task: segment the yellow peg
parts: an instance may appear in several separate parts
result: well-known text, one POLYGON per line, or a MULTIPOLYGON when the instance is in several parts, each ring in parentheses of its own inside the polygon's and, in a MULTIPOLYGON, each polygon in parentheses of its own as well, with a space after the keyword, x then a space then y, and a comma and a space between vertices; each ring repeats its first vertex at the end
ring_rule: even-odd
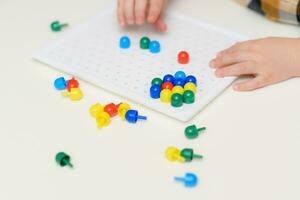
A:
POLYGON ((129 104, 126 103, 122 103, 118 105, 118 115, 120 116, 122 120, 125 120, 125 118, 127 111, 131 109, 129 104))
POLYGON ((173 87, 172 90, 172 94, 176 94, 177 93, 181 95, 183 95, 184 91, 183 87, 182 87, 178 85, 178 86, 173 87))
POLYGON ((170 103, 171 101, 172 91, 168 89, 163 89, 160 94, 160 98, 161 102, 166 103, 170 103))
POLYGON ((96 119, 98 126, 98 128, 103 128, 101 127, 108 126, 110 123, 111 119, 108 113, 104 112, 103 112, 99 113, 99 114, 96 119))
POLYGON ((91 109, 89 110, 92 117, 97 118, 102 111, 103 113, 103 106, 101 104, 97 103, 93 105, 89 108, 91 109))
POLYGON ((73 101, 77 101, 82 99, 83 95, 80 89, 78 88, 71 88, 70 92, 66 91, 62 92, 62 94, 61 92, 62 96, 68 97, 73 101))
POLYGON ((168 160, 172 162, 177 161, 177 160, 183 162, 185 162, 184 156, 183 158, 180 154, 180 150, 178 148, 174 147, 168 147, 165 152, 165 155, 168 160))
POLYGON ((197 88, 195 84, 191 82, 189 82, 185 84, 184 89, 185 90, 190 90, 194 92, 195 95, 196 93, 197 88))

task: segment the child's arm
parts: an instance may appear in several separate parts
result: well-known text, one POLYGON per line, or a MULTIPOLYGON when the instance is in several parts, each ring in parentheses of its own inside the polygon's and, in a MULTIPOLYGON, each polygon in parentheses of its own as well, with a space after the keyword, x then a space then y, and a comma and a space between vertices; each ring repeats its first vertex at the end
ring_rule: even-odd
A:
POLYGON ((234 0, 245 6, 261 14, 274 21, 284 22, 286 23, 295 24, 299 24, 300 22, 300 0, 234 0))
POLYGON ((117 12, 119 23, 122 27, 123 27, 127 25, 143 25, 146 20, 149 23, 153 24, 154 27, 160 31, 166 31, 167 27, 166 23, 164 21, 163 17, 163 13, 167 4, 167 0, 118 0, 118 7, 117 12))
POLYGON ((235 84, 233 89, 240 91, 245 91, 252 90, 289 79, 293 77, 300 76, 300 38, 265 38, 263 39, 254 40, 238 43, 225 50, 218 53, 217 57, 210 62, 210 66, 216 69, 215 73, 217 77, 252 75, 252 79, 244 82, 235 84))

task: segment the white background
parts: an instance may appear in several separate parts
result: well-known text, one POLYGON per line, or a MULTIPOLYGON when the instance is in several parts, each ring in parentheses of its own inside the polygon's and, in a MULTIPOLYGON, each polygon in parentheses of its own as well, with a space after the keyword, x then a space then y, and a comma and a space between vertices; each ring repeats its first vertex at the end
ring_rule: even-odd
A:
MULTIPOLYGON (((252 92, 239 93, 229 89, 189 123, 183 124, 132 103, 131 105, 149 116, 150 120, 146 123, 131 125, 116 119, 105 130, 97 130, 95 122, 89 115, 88 110, 89 106, 99 100, 106 102, 118 102, 122 99, 82 81, 81 87, 85 94, 85 99, 75 103, 63 98, 53 88, 53 80, 62 74, 30 59, 32 52, 50 39, 54 38, 59 34, 49 31, 49 24, 56 19, 75 25, 100 11, 111 1, 91 0, 80 1, 62 0, 41 1, 37 0, 1 0, 0 5, 0 159, 0 199, 7 200, 28 199, 32 200, 77 199, 196 199, 214 200, 216 199, 235 200, 245 199, 296 200, 300 199, 299 185, 300 175, 300 125, 299 121, 300 103, 299 78, 252 92), (170 163, 164 159, 164 149, 171 145, 179 147, 192 147, 206 158, 202 161, 188 164, 170 163), (181 175, 189 171, 199 174, 200 183, 196 189, 186 189, 181 185, 173 182, 173 176, 181 175), (183 134, 183 128, 192 123, 209 128, 207 132, 194 141, 188 141, 183 134), (59 151, 65 151, 71 155, 75 169, 59 168, 54 161, 54 156, 59 151)), ((252 37, 277 36, 299 36, 299 27, 273 23, 254 13, 228 0, 186 0, 174 1, 169 5, 184 14, 252 37)))

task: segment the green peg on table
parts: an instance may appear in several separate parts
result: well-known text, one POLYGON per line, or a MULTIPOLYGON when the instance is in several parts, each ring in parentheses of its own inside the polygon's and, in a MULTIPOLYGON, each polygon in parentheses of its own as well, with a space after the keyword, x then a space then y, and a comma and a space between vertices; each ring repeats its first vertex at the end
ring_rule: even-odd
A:
POLYGON ((190 162, 194 159, 203 159, 203 156, 202 155, 194 154, 194 153, 193 149, 187 148, 183 149, 182 149, 180 153, 180 155, 184 158, 186 162, 190 162))
POLYGON ((191 125, 187 127, 186 126, 185 132, 185 136, 189 139, 194 139, 198 137, 200 133, 201 133, 206 130, 206 127, 198 128, 197 129, 196 125, 191 125))
POLYGON ((52 22, 50 26, 52 31, 57 32, 61 31, 63 27, 64 28, 68 26, 68 24, 67 23, 63 24, 62 25, 59 21, 56 21, 52 22))
POLYGON ((70 157, 70 156, 63 152, 59 152, 58 154, 57 152, 55 159, 58 165, 62 167, 68 166, 72 168, 73 168, 73 166, 70 160, 71 160, 70 157))

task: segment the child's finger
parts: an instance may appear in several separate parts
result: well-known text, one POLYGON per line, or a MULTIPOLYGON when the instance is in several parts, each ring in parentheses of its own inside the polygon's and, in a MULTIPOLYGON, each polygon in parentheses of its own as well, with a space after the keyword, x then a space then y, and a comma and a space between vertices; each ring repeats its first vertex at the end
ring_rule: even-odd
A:
POLYGON ((249 41, 239 42, 238 42, 232 46, 224 50, 219 52, 217 55, 217 57, 221 56, 227 53, 230 53, 236 51, 248 51, 252 50, 255 42, 255 40, 247 40, 249 41))
POLYGON ((158 20, 154 23, 154 27, 159 31, 164 32, 167 30, 167 26, 163 19, 164 18, 160 16, 158 20))
POLYGON ((134 24, 134 0, 126 0, 126 3, 124 5, 124 12, 127 24, 131 25, 134 24))
POLYGON ((125 21, 124 12, 123 13, 124 9, 124 0, 118 0, 117 10, 117 14, 119 23, 122 27, 126 25, 125 21))
POLYGON ((236 76, 245 75, 255 74, 257 69, 255 63, 250 61, 246 62, 239 63, 229 66, 222 68, 220 68, 215 71, 215 75, 218 77, 236 76))
POLYGON ((155 23, 158 19, 161 14, 162 14, 163 6, 164 6, 163 1, 159 0, 150 0, 149 10, 148 15, 147 21, 150 23, 155 23))
POLYGON ((235 52, 226 53, 221 56, 214 59, 209 63, 210 67, 215 68, 225 67, 226 66, 241 62, 250 61, 254 57, 253 53, 246 51, 233 51, 235 52))
POLYGON ((142 25, 144 23, 146 12, 147 4, 147 0, 136 0, 135 3, 135 23, 139 25, 142 25))
POLYGON ((268 84, 259 76, 256 77, 248 81, 247 81, 240 83, 236 83, 233 87, 234 90, 239 91, 249 91, 254 90, 265 86, 268 84))

